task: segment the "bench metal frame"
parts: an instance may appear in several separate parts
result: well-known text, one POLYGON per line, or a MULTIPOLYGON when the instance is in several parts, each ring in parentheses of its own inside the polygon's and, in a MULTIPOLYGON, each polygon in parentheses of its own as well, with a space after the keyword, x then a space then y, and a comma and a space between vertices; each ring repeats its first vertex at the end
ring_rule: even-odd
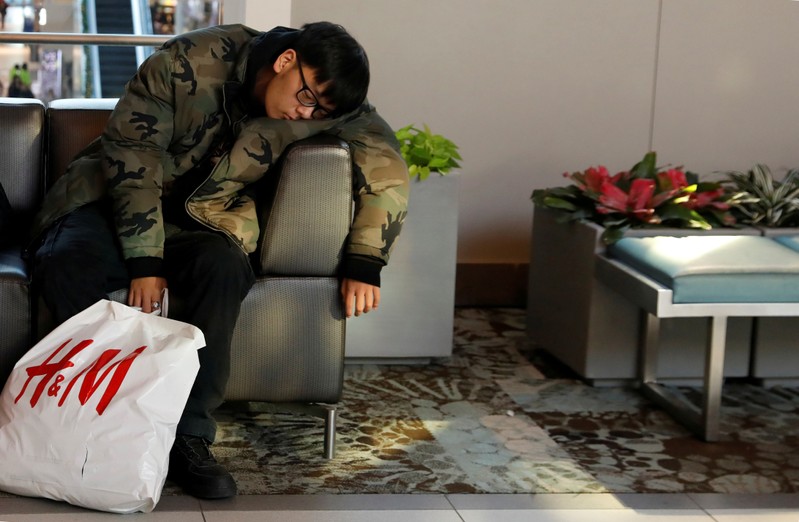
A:
POLYGON ((717 441, 720 437, 720 418, 727 322, 727 317, 761 317, 766 316, 787 317, 799 315, 799 302, 793 303, 673 303, 673 293, 671 289, 653 280, 627 265, 598 253, 595 268, 595 276, 640 308, 642 325, 639 347, 639 385, 642 393, 669 413, 677 420, 705 441, 717 441), (657 353, 661 318, 702 317, 707 318, 709 330, 706 348, 703 381, 703 402, 699 410, 676 393, 657 381, 657 353))

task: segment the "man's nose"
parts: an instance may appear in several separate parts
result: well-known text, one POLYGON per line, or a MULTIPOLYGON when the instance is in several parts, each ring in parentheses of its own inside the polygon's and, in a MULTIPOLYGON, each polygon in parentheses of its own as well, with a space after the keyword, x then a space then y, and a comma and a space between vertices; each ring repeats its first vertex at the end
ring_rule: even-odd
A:
POLYGON ((302 119, 312 119, 312 115, 314 110, 314 107, 310 107, 300 104, 297 110, 298 113, 302 119))

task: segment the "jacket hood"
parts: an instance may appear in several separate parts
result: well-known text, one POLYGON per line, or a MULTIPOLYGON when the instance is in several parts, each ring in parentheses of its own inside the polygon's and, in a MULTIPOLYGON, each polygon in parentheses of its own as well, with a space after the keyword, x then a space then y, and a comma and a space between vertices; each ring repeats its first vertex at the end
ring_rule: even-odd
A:
POLYGON ((277 27, 269 31, 262 33, 253 39, 247 52, 247 61, 244 85, 246 92, 250 92, 256 75, 259 70, 266 66, 271 66, 280 54, 292 46, 300 30, 283 27, 277 27))

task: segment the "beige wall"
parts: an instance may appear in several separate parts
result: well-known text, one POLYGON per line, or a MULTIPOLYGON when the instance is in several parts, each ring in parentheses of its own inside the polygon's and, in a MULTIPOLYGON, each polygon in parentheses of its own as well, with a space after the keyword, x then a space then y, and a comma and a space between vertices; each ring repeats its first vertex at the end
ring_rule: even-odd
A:
POLYGON ((223 23, 244 23, 254 28, 265 29, 280 25, 285 26, 291 26, 291 0, 223 0, 223 23))
POLYGON ((662 163, 682 164, 698 173, 724 168, 744 169, 759 161, 778 167, 799 167, 799 103, 799 72, 797 68, 799 41, 794 37, 799 18, 799 2, 787 0, 341 0, 291 0, 291 25, 325 19, 343 24, 365 45, 372 63, 373 81, 369 97, 393 126, 425 122, 460 145, 464 157, 459 196, 459 262, 522 263, 528 261, 531 214, 531 190, 563 183, 561 173, 600 163, 615 171, 629 167, 652 147, 662 163))
POLYGON ((799 168, 799 40, 795 37, 799 26, 799 2, 787 0, 665 0, 663 9, 661 47, 658 72, 654 135, 654 147, 668 158, 704 173, 720 169, 746 170, 756 162, 768 163, 773 169, 799 168))

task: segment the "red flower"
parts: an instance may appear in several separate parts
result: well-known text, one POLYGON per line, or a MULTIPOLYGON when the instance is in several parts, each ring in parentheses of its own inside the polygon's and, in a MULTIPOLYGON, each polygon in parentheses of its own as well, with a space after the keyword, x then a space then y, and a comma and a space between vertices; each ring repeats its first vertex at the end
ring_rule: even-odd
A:
POLYGON ((719 210, 728 210, 730 205, 718 199, 724 195, 724 188, 718 188, 718 189, 701 192, 694 192, 690 194, 688 199, 683 205, 692 210, 697 210, 709 207, 715 208, 719 210))
POLYGON ((688 184, 685 174, 682 170, 676 169, 671 169, 667 171, 657 173, 658 187, 660 191, 653 200, 652 206, 656 207, 678 195, 688 184))
POLYGON ((657 175, 659 186, 661 190, 680 190, 688 185, 685 174, 684 172, 678 169, 671 169, 665 172, 659 172, 657 175))
POLYGON ((602 184, 597 211, 604 214, 615 212, 626 214, 648 223, 656 223, 660 221, 659 217, 655 215, 655 211, 652 203, 655 187, 655 181, 650 179, 635 179, 631 182, 629 194, 608 180, 602 184))
POLYGON ((580 190, 591 193, 600 193, 603 183, 610 178, 607 168, 603 166, 597 167, 590 167, 584 173, 564 174, 564 176, 571 177, 580 190))

